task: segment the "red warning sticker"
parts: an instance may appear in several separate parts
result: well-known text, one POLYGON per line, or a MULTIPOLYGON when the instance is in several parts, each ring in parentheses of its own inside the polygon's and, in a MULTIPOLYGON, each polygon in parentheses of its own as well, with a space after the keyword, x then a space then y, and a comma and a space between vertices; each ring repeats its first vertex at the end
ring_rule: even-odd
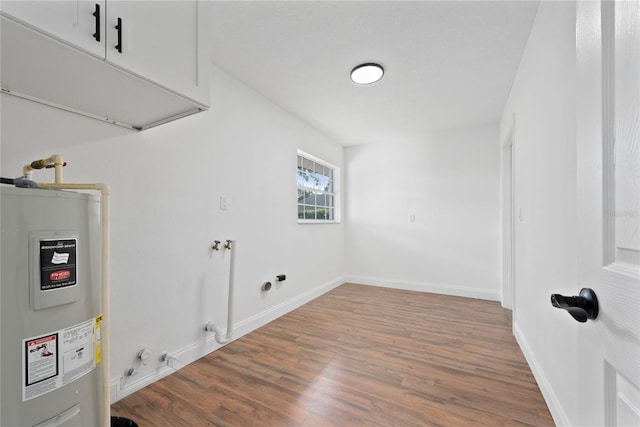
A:
POLYGON ((68 270, 59 270, 61 271, 57 271, 50 273, 50 281, 53 282, 67 279, 71 277, 71 272, 68 270))

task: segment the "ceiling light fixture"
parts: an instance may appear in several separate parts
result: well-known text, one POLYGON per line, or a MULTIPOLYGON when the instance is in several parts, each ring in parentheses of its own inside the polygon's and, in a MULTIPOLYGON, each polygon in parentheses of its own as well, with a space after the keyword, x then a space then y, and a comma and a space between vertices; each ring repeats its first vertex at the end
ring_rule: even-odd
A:
POLYGON ((352 81, 358 84, 365 85, 374 83, 378 81, 383 77, 384 73, 384 69, 381 65, 374 63, 365 63, 355 67, 351 72, 351 77, 352 81))

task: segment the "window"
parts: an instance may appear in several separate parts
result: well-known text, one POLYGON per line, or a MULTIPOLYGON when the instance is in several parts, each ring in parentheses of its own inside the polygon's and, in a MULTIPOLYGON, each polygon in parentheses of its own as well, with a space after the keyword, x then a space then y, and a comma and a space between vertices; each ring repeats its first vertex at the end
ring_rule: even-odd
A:
POLYGON ((339 175, 339 168, 301 151, 298 151, 297 164, 297 192, 298 222, 339 222, 339 199, 338 195, 339 175))

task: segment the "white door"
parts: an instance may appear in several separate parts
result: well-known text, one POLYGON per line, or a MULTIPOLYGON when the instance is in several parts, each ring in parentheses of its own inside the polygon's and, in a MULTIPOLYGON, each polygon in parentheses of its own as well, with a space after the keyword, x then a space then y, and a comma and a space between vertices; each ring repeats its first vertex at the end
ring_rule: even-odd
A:
MULTIPOLYGON (((640 0, 577 2, 577 126, 579 261, 578 286, 595 290, 599 303, 598 319, 580 325, 577 367, 580 371, 580 380, 576 387, 580 425, 609 426, 640 426, 640 126, 640 0)), ((573 321, 568 315, 566 321, 573 321)))
POLYGON ((208 74, 200 75, 208 70, 201 62, 210 60, 209 55, 199 56, 199 50, 206 45, 202 37, 206 37, 205 27, 209 17, 206 2, 193 0, 169 1, 129 1, 107 0, 107 36, 106 60, 111 63, 202 103, 208 99, 208 74))
POLYGON ((3 0, 0 5, 3 13, 32 28, 77 47, 97 57, 104 58, 105 51, 104 32, 105 0, 47 1, 3 0))

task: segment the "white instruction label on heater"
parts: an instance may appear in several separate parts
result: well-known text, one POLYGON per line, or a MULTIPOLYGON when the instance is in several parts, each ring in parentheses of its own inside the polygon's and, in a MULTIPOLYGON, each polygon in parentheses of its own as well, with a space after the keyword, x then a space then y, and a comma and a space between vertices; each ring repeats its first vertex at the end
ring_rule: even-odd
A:
POLYGON ((92 371, 96 367, 95 356, 95 319, 91 319, 86 322, 47 334, 23 340, 23 384, 22 397, 24 401, 40 396, 65 385, 92 371))
POLYGON ((95 360, 94 356, 95 342, 94 318, 88 321, 70 328, 65 329, 61 337, 63 350, 62 357, 62 364, 63 384, 66 384, 80 377, 95 368, 95 360))

